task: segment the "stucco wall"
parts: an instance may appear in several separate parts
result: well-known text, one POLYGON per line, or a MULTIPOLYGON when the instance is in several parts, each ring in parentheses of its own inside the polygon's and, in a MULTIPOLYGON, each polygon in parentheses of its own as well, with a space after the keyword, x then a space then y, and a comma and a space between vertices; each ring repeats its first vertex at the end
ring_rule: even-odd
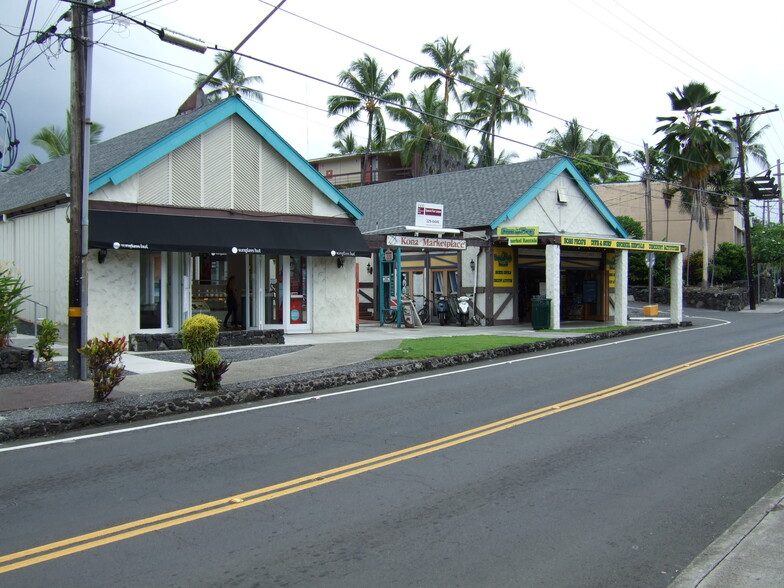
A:
POLYGON ((104 264, 98 263, 96 250, 91 250, 89 255, 88 306, 88 337, 100 337, 107 333, 112 337, 127 335, 139 331, 139 255, 138 251, 118 250, 109 250, 104 264))
POLYGON ((355 258, 345 258, 343 267, 338 268, 336 258, 326 257, 313 257, 312 268, 313 333, 346 332, 356 331, 356 325, 355 258))

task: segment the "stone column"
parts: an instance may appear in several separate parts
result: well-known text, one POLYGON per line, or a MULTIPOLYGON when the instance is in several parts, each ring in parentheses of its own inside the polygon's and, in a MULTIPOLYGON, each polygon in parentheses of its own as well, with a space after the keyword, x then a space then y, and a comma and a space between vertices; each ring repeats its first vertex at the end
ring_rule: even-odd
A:
POLYGON ((676 324, 680 324, 683 320, 683 281, 682 277, 683 263, 683 252, 671 255, 670 264, 670 299, 671 323, 676 324))
POLYGON ((550 329, 560 329, 560 245, 546 245, 546 298, 551 299, 551 318, 550 329))
POLYGON ((616 261, 615 304, 615 319, 614 324, 617 326, 628 326, 628 295, 629 261, 629 252, 626 250, 618 250, 615 257, 616 261))

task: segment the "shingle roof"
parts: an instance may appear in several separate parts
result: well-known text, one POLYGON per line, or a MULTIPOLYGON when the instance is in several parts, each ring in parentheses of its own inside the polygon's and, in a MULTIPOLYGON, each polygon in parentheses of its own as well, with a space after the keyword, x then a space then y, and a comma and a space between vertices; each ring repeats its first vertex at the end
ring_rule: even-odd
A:
MULTIPOLYGON (((8 212, 40 205, 57 198, 70 191, 70 157, 66 155, 55 160, 44 163, 35 169, 16 176, 10 175, 0 176, 0 212, 8 212)), ((92 179, 119 164, 214 108, 221 103, 209 103, 203 107, 119 136, 91 146, 90 153, 90 178, 92 179)))
POLYGON ((473 169, 345 189, 341 191, 366 214, 357 224, 363 232, 414 224, 416 202, 444 204, 444 228, 467 228, 489 226, 562 160, 557 157, 520 163, 473 169))

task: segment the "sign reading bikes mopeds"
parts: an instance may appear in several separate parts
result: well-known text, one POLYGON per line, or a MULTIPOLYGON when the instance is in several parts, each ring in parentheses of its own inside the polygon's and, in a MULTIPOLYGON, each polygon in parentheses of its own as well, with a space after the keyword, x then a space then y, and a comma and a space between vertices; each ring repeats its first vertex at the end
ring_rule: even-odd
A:
POLYGON ((436 249, 442 249, 465 250, 467 245, 465 240, 458 239, 427 237, 399 236, 400 235, 387 235, 386 242, 387 246, 396 247, 406 247, 436 249))

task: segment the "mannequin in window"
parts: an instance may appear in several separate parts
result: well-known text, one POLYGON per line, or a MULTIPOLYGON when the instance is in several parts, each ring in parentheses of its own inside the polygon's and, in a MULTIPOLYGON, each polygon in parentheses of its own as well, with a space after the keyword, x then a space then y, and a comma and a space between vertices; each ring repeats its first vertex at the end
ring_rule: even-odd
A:
POLYGON ((238 299, 235 282, 235 276, 231 275, 228 279, 226 285, 226 298, 227 312, 225 316, 223 324, 224 328, 228 328, 229 317, 232 317, 232 327, 236 328, 240 327, 238 315, 238 299))

